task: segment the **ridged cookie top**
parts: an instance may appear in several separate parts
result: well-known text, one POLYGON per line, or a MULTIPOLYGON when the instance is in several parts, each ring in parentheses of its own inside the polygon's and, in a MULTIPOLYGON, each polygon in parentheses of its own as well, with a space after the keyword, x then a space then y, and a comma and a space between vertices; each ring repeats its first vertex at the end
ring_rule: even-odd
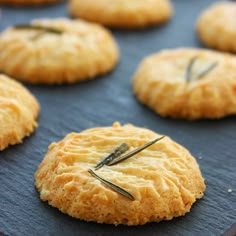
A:
POLYGON ((216 48, 220 50, 236 52, 236 28, 235 24, 236 18, 236 2, 225 1, 223 2, 219 2, 211 6, 204 11, 200 16, 197 22, 197 31, 201 40, 210 47, 216 48))
POLYGON ((16 27, 11 27, 4 31, 0 36, 0 70, 19 79, 33 83, 53 83, 74 82, 94 77, 97 75, 105 73, 112 69, 118 60, 119 54, 116 44, 111 35, 107 30, 100 26, 95 24, 87 23, 81 20, 55 19, 44 19, 33 21, 29 26, 35 26, 35 29, 28 26, 16 27))
POLYGON ((36 119, 38 114, 39 109, 39 105, 35 98, 31 95, 29 91, 20 84, 16 82, 4 75, 0 75, 0 150, 5 149, 8 145, 21 142, 22 138, 29 135, 37 125, 36 119))
POLYGON ((228 54, 219 53, 211 50, 181 48, 183 49, 166 50, 148 57, 143 60, 136 72, 134 76, 133 83, 134 91, 139 100, 153 109, 163 116, 170 116, 180 118, 194 119, 207 118, 217 118, 236 113, 236 58, 228 54))
POLYGON ((123 0, 113 0, 111 5, 111 0, 70 0, 69 7, 70 14, 75 17, 79 17, 91 21, 100 23, 108 26, 120 28, 141 28, 149 25, 153 25, 161 23, 166 21, 171 18, 172 12, 172 6, 169 0, 129 0, 131 1, 123 0))
POLYGON ((80 133, 72 133, 68 135, 60 142, 51 144, 48 152, 38 169, 35 175, 36 181, 36 185, 40 192, 42 200, 48 201, 52 205, 58 208, 62 211, 80 219, 102 223, 121 224, 135 225, 142 224, 153 221, 159 221, 165 219, 172 219, 173 217, 183 215, 190 210, 191 205, 196 201, 196 198, 201 198, 205 189, 205 185, 197 164, 195 160, 186 149, 176 143, 167 137, 132 157, 120 163, 113 166, 104 166, 96 171, 98 175, 123 188, 133 195, 135 199, 134 202, 128 199, 114 191, 108 188, 95 178, 88 173, 88 169, 92 168, 114 150, 118 146, 122 143, 127 143, 130 147, 129 151, 159 136, 161 136, 149 130, 129 125, 120 126, 117 122, 111 127, 102 127, 86 130, 80 133))

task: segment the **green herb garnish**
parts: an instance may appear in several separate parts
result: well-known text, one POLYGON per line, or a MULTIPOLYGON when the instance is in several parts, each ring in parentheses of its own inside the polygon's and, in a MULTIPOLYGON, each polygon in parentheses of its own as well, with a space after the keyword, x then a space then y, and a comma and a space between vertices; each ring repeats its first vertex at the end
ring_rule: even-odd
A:
POLYGON ((103 160, 100 162, 95 166, 95 170, 97 170, 103 166, 107 164, 113 160, 117 157, 124 153, 125 152, 129 149, 129 146, 125 143, 122 144, 114 150, 114 152, 109 155, 103 160))
POLYGON ((186 71, 186 77, 185 75, 186 79, 187 82, 191 80, 192 70, 194 64, 197 59, 197 56, 196 56, 192 58, 191 58, 187 66, 186 71))
POLYGON ((88 172, 94 177, 99 180, 108 187, 115 191, 116 192, 130 199, 131 200, 135 200, 135 199, 132 194, 131 194, 122 188, 112 183, 101 177, 96 174, 93 170, 89 169, 88 172))
POLYGON ((214 69, 218 64, 218 62, 214 62, 211 64, 197 75, 197 78, 200 79, 206 75, 208 73, 214 69))
MULTIPOLYGON (((162 136, 151 141, 135 149, 123 156, 119 158, 116 157, 120 156, 123 153, 127 151, 129 148, 129 146, 125 143, 122 144, 114 150, 114 152, 110 154, 110 155, 100 162, 95 166, 95 170, 99 169, 100 168, 105 165, 111 166, 121 162, 131 157, 145 149, 164 138, 166 136, 162 136)), ((135 200, 135 199, 132 194, 131 194, 124 189, 112 183, 96 174, 92 169, 89 169, 88 171, 91 175, 99 180, 108 187, 115 191, 116 192, 130 199, 131 200, 135 200)))
MULTIPOLYGON (((186 73, 185 78, 187 82, 191 81, 193 79, 192 77, 192 73, 193 67, 198 58, 197 56, 193 56, 195 57, 191 58, 188 64, 186 69, 186 73)), ((214 62, 212 63, 207 67, 206 68, 199 72, 195 78, 196 79, 201 79, 203 77, 215 68, 218 64, 218 62, 214 62)))
POLYGON ((44 26, 37 25, 25 24, 21 24, 13 26, 13 28, 21 30, 21 29, 23 30, 25 29, 40 30, 46 31, 50 33, 58 34, 62 34, 63 32, 62 30, 56 29, 52 27, 44 26))
POLYGON ((114 160, 109 162, 109 163, 106 164, 110 166, 111 166, 121 162, 131 157, 145 149, 150 146, 164 138, 166 136, 161 136, 163 137, 157 138, 135 149, 130 152, 119 158, 114 159, 114 160))
POLYGON ((47 33, 55 34, 59 35, 63 34, 63 31, 62 30, 51 27, 45 26, 36 25, 26 24, 21 24, 13 26, 14 29, 21 30, 35 30, 39 31, 36 35, 31 38, 33 40, 34 40, 47 33))

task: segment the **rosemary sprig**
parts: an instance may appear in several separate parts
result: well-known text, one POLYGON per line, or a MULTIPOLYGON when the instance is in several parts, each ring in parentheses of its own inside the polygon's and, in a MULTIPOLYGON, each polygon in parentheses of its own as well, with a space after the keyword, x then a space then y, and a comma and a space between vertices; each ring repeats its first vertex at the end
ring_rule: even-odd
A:
POLYGON ((112 183, 101 177, 96 174, 93 170, 89 169, 88 172, 94 177, 99 180, 108 187, 115 191, 116 192, 124 196, 125 197, 129 198, 131 200, 135 200, 134 196, 122 188, 112 183))
POLYGON ((25 30, 25 29, 36 30, 44 31, 48 33, 59 34, 59 35, 63 33, 63 31, 62 30, 51 27, 45 26, 36 25, 26 24, 17 24, 19 25, 14 25, 13 27, 14 29, 25 30))
POLYGON ((111 161, 115 159, 115 158, 119 156, 125 152, 129 149, 129 147, 126 143, 122 143, 121 145, 114 150, 114 152, 109 155, 104 159, 100 162, 94 167, 96 171, 97 170, 101 168, 101 167, 107 164, 111 161))
MULTIPOLYGON (((192 79, 192 70, 194 65, 198 58, 198 56, 193 56, 195 57, 191 58, 188 64, 186 69, 186 73, 185 78, 187 82, 191 81, 192 79)), ((203 77, 215 68, 218 64, 218 62, 216 61, 212 63, 207 67, 198 73, 196 77, 194 78, 197 79, 201 79, 203 77)))
POLYGON ((206 69, 202 70, 197 76, 198 79, 200 79, 206 75, 208 73, 214 69, 218 64, 218 62, 213 62, 213 63, 209 65, 206 69))
POLYGON ((157 138, 137 148, 128 153, 123 156, 119 158, 115 159, 107 164, 107 165, 111 166, 121 162, 131 157, 145 149, 150 146, 164 138, 166 136, 162 136, 162 137, 157 138))
POLYGON ((30 40, 35 40, 44 35, 48 33, 57 34, 55 35, 60 35, 64 32, 61 30, 46 26, 33 25, 27 24, 21 24, 13 26, 14 29, 23 30, 27 29, 32 30, 36 30, 38 31, 34 36, 30 37, 30 40))
POLYGON ((191 79, 192 71, 192 69, 194 64, 197 59, 197 56, 196 56, 192 58, 191 58, 188 64, 186 69, 186 73, 185 78, 188 83, 191 79))

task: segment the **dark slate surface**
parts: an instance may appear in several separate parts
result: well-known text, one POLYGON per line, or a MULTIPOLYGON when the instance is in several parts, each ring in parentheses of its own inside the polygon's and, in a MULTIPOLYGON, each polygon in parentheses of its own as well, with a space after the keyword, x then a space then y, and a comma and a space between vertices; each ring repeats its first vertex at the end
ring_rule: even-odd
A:
MULTIPOLYGON (((32 136, 24 140, 23 144, 13 146, 0 153, 0 233, 11 236, 52 235, 111 235, 184 235, 188 236, 195 235, 199 236, 222 235, 236 220, 236 127, 235 123, 236 117, 230 117, 215 121, 207 121, 207 120, 192 122, 181 120, 163 119, 147 108, 139 104, 132 93, 130 79, 140 60, 147 55, 166 47, 188 46, 201 47, 194 32, 194 23, 201 10, 214 1, 208 0, 174 0, 175 15, 172 21, 164 26, 138 31, 113 31, 121 50, 122 58, 116 69, 108 75, 95 80, 68 86, 34 86, 26 85, 35 95, 41 103, 41 111, 39 119, 39 127, 32 136), (39 200, 39 196, 34 187, 34 172, 41 161, 50 143, 61 139, 70 131, 80 131, 89 127, 110 125, 117 120, 123 123, 132 123, 139 126, 145 126, 164 134, 169 135, 178 142, 187 147, 197 159, 206 180, 207 188, 204 198, 196 203, 189 214, 168 222, 152 223, 137 227, 132 227, 105 225, 80 221, 63 214, 39 200), (232 194, 227 192, 229 188, 233 190, 232 194)), ((62 17, 67 16, 65 3, 39 8, 23 8, 1 7, 2 13, 0 24, 1 30, 12 24, 25 22, 31 19, 39 17, 62 17)))

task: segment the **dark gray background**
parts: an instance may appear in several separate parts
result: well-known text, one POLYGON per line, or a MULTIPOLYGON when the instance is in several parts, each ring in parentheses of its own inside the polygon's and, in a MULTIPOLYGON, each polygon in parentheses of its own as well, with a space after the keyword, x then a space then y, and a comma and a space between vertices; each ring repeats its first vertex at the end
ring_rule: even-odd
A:
MULTIPOLYGON (((220 235, 236 221, 236 152, 236 118, 232 116, 224 119, 212 121, 207 120, 191 122, 183 120, 165 119, 138 103, 132 93, 131 82, 131 77, 139 62, 144 56, 164 48, 172 48, 182 46, 201 47, 194 32, 195 21, 200 12, 213 1, 209 0, 174 0, 175 14, 171 22, 165 25, 138 31, 131 31, 113 30, 114 35, 120 47, 122 56, 119 64, 113 72, 96 80, 65 86, 34 86, 26 85, 38 99, 41 104, 41 110, 39 120, 39 126, 35 133, 19 145, 13 146, 0 153, 0 232, 12 236, 25 235, 111 235, 173 235, 220 235), (39 196, 34 186, 34 172, 41 161, 50 143, 62 139, 68 132, 77 131, 96 126, 110 126, 115 120, 124 123, 132 123, 138 126, 145 126, 156 131, 170 136, 175 140, 189 149, 196 158, 206 180, 207 187, 204 198, 196 203, 186 216, 177 218, 168 222, 152 223, 137 227, 116 226, 90 223, 74 219, 40 201, 39 196), (229 188, 233 189, 233 193, 228 193, 229 188)), ((1 30, 9 25, 26 22, 31 19, 43 17, 67 17, 66 3, 37 8, 24 8, 2 7, 1 30)))

